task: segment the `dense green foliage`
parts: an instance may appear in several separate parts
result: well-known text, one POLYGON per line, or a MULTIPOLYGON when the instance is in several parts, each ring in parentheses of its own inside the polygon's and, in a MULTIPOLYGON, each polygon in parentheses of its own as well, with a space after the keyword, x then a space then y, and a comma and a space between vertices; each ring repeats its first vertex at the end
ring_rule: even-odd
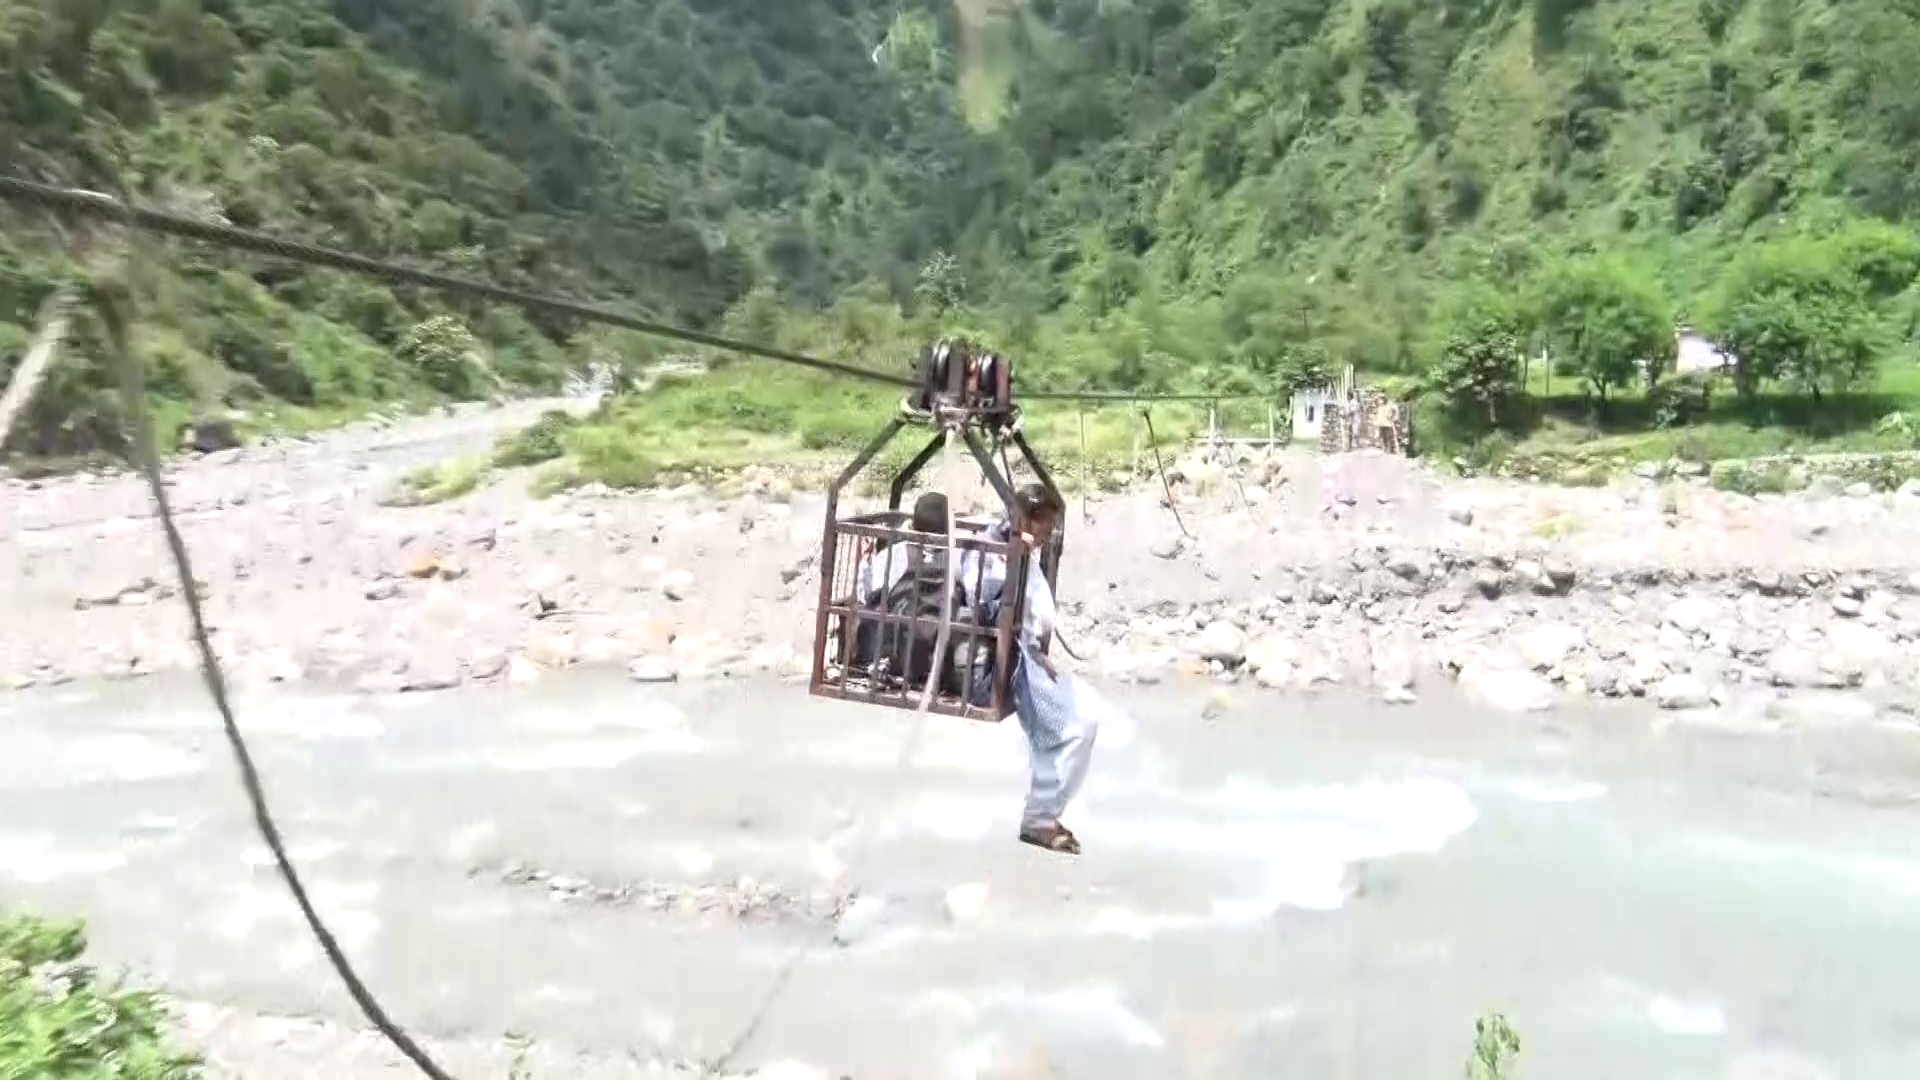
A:
POLYGON ((78 924, 58 924, 28 917, 0 915, 0 1075, 15 1080, 195 1080, 200 1074, 194 1059, 170 1047, 164 1035, 165 1018, 154 996, 103 985, 81 960, 86 938, 78 924))
MULTIPOLYGON (((1855 398, 1912 359, 1920 169, 1920 11, 1862 0, 782 0, 0 0, 0 148, 11 168, 103 187, 118 183, 162 205, 516 284, 605 297, 670 317, 897 364, 905 344, 944 327, 979 332, 1023 356, 1027 372, 1064 382, 1150 389, 1263 387, 1311 381, 1347 362, 1455 393, 1439 411, 1523 428, 1555 410, 1516 405, 1543 347, 1584 413, 1613 426, 1689 416, 1663 387, 1675 318, 1724 339, 1740 362, 1723 404, 1750 423, 1780 420, 1780 395, 1855 398), (1475 339, 1460 294, 1490 291, 1516 301, 1491 342, 1475 339), (1522 370, 1487 381, 1515 354, 1522 370)), ((140 258, 145 350, 164 395, 186 408, 324 413, 382 401, 547 387, 588 357, 632 364, 653 354, 642 343, 323 274, 156 243, 140 258)), ((66 266, 30 216, 0 210, 0 372, 12 364, 38 301, 66 266)), ((65 368, 17 446, 85 450, 113 430, 106 380, 84 363, 65 368)))

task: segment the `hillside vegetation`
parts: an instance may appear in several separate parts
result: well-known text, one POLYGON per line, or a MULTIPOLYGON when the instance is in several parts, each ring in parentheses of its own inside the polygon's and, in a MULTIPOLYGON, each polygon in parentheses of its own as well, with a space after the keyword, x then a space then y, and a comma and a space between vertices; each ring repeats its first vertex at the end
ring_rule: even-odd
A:
MULTIPOLYGON (((1602 447, 1631 454, 1828 445, 1911 448, 1920 419, 1909 419, 1920 184, 1920 11, 1873 0, 794 0, 7 0, 0 8, 0 53, 21 76, 0 89, 0 135, 13 168, 94 184, 111 177, 157 201, 364 251, 622 303, 684 321, 893 366, 937 331, 969 331, 1017 353, 1031 377, 1067 385, 1230 391, 1310 380, 1344 362, 1422 390, 1425 443, 1483 450, 1627 432, 1602 447), (1666 377, 1676 321, 1717 336, 1741 361, 1727 383, 1666 377)), ((147 350, 178 410, 240 408, 286 421, 379 402, 548 386, 586 359, 644 363, 649 343, 401 293, 363 282, 165 246, 143 257, 147 350)), ((0 356, 12 357, 60 263, 31 221, 12 215, 0 251, 0 356)), ((84 450, 112 434, 95 368, 69 364, 16 447, 84 450)), ((620 406, 625 426, 686 413, 681 390, 620 406)), ((802 378, 784 399, 797 415, 841 400, 802 378)))

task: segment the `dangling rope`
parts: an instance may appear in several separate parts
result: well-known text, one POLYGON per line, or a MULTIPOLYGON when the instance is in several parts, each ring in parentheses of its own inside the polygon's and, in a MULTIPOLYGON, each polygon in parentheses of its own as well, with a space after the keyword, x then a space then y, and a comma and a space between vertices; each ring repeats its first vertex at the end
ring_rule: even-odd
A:
POLYGON ((1178 509, 1167 473, 1157 443, 1157 437, 1153 428, 1150 408, 1143 406, 1140 411, 1146 426, 1149 443, 1158 473, 1162 480, 1168 506, 1183 536, 1190 540, 1198 540, 1186 527, 1178 509))
POLYGON ((431 1080, 452 1079, 384 1010, 354 970, 343 949, 316 910, 290 858, 267 804, 260 776, 235 719, 222 669, 210 638, 189 554, 178 526, 173 517, 145 398, 144 373, 132 354, 130 340, 131 300, 123 283, 94 282, 91 298, 102 323, 111 357, 119 370, 121 391, 134 426, 132 456, 145 479, 170 552, 189 617, 190 632, 198 652, 202 674, 221 721, 253 813, 254 822, 306 924, 329 963, 368 1022, 431 1080))
POLYGON ((1221 459, 1224 468, 1234 483, 1243 512, 1251 514, 1251 508, 1242 479, 1237 455, 1222 434, 1216 420, 1218 402, 1210 404, 1209 417, 1209 437, 1215 457, 1221 459))
POLYGON ((957 427, 948 426, 943 448, 942 483, 946 490, 945 585, 941 598, 942 614, 929 674, 924 685, 914 724, 915 733, 922 728, 934 698, 939 678, 945 665, 953 618, 952 599, 956 582, 956 517, 951 500, 957 491, 956 460, 957 427))
MULTIPOLYGON (((942 484, 948 496, 947 505, 945 588, 942 598, 942 616, 934 651, 934 661, 893 770, 903 772, 911 763, 933 702, 946 655, 955 613, 951 608, 957 573, 956 516, 952 503, 958 484, 957 458, 958 426, 947 426, 943 451, 942 484)), ((801 963, 823 944, 832 940, 840 929, 850 902, 833 920, 825 937, 801 944, 775 974, 761 1000, 736 1037, 701 1071, 702 1080, 710 1080, 726 1072, 740 1053, 750 1044, 777 1003, 782 999, 801 963)), ((868 817, 864 812, 856 820, 856 843, 860 839, 857 828, 868 817)), ((850 865, 848 877, 851 881, 859 876, 850 865)))

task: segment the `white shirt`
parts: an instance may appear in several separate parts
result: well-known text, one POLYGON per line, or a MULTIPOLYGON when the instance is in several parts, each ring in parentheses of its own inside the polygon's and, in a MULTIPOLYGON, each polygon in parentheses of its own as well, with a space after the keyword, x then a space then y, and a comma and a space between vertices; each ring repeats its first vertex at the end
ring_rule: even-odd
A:
POLYGON ((913 563, 912 545, 906 541, 890 545, 885 549, 867 556, 860 561, 856 574, 855 601, 864 605, 877 589, 889 589, 905 575, 913 563))
MULTIPOLYGON (((1021 634, 1035 643, 1053 632, 1058 617, 1052 592, 1036 553, 1030 551, 1021 626, 1021 634)), ((1004 588, 1008 570, 1007 558, 996 554, 970 553, 968 560, 962 563, 965 574, 965 588, 971 589, 978 580, 978 594, 968 598, 971 603, 979 603, 982 598, 998 596, 1004 588), (979 575, 976 579, 976 564, 979 575)))

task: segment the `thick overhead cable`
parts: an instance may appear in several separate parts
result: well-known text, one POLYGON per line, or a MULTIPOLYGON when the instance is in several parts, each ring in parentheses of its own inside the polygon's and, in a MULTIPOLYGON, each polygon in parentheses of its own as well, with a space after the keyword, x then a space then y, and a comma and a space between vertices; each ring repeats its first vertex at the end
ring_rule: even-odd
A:
POLYGON ((911 378, 652 321, 619 311, 427 271, 318 246, 170 214, 130 204, 101 193, 52 186, 12 177, 0 177, 0 198, 37 205, 46 209, 94 216, 148 231, 247 251, 301 263, 369 275, 395 282, 460 294, 617 327, 674 340, 802 366, 830 373, 905 388, 914 386, 911 378))
POLYGON ((1195 402, 1266 401, 1275 398, 1276 393, 1239 393, 1217 394, 1196 393, 1146 394, 1122 391, 1074 390, 1064 391, 1022 391, 1018 395, 1028 399, 1091 402, 1103 401, 1120 402, 1169 402, 1188 401, 1195 402))
MULTIPOLYGON (((91 216, 146 231, 310 265, 344 271, 621 328, 685 343, 801 366, 824 372, 907 389, 915 385, 910 377, 670 325, 609 308, 509 288, 482 281, 448 275, 144 207, 98 192, 56 186, 20 178, 0 176, 0 198, 63 213, 91 216)), ((1020 395, 1033 400, 1139 402, 1272 400, 1274 393, 1210 393, 1144 394, 1124 391, 1078 390, 1032 390, 1020 395)))
MULTIPOLYGON (((618 311, 431 272, 314 245, 156 211, 110 195, 0 176, 0 198, 55 212, 93 217, 120 226, 512 305, 911 390, 918 383, 906 377, 655 322, 618 311)), ((132 454, 147 485, 180 582, 203 675, 229 741, 258 830, 322 951, 367 1019, 430 1080, 450 1080, 447 1073, 382 1008, 355 971, 309 899, 267 806, 263 785, 233 713, 226 682, 203 615, 188 552, 170 506, 147 406, 143 377, 128 345, 131 317, 128 300, 116 287, 89 282, 88 294, 107 331, 108 349, 121 377, 121 392, 136 424, 132 454)), ((1155 395, 1100 391, 1037 391, 1024 396, 1045 400, 1130 402, 1270 400, 1271 394, 1189 394, 1155 395)), ((809 948, 798 952, 785 964, 738 1038, 708 1068, 709 1075, 724 1067, 755 1034, 809 948)), ((62 289, 49 299, 41 316, 43 365, 57 346, 72 296, 62 289)), ((17 377, 19 390, 0 395, 0 443, 21 401, 32 390, 33 357, 17 377)), ((932 672, 901 754, 900 768, 910 762, 932 698, 932 672)), ((1179 517, 1148 411, 1141 409, 1169 505, 1183 534, 1192 537, 1179 517)), ((948 593, 952 591, 955 561, 950 510, 947 549, 948 593)), ((935 655, 943 654, 953 615, 944 610, 935 655)), ((952 473, 954 440, 949 429, 946 450, 947 472, 952 473)), ((1081 432, 1084 475, 1085 437, 1083 414, 1081 432)))

